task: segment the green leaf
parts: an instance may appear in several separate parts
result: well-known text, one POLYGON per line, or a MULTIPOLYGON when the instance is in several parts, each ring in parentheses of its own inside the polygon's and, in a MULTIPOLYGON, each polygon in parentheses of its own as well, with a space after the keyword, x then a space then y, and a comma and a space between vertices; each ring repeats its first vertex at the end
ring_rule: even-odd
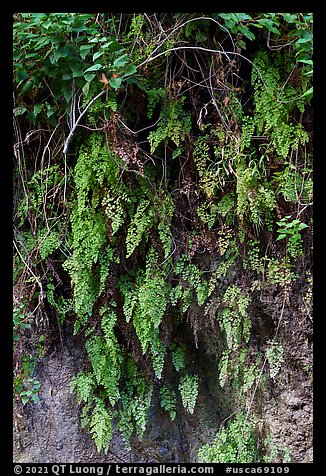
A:
POLYGON ((16 80, 19 84, 20 83, 23 81, 29 76, 27 71, 24 69, 20 70, 17 70, 16 73, 16 80))
POLYGON ((238 20, 242 21, 246 20, 250 20, 253 18, 249 15, 244 13, 235 13, 236 17, 237 15, 238 20))
POLYGON ((84 60, 89 53, 90 51, 93 47, 93 45, 84 45, 80 47, 80 55, 83 60, 84 60))
POLYGON ((292 243, 296 243, 296 242, 301 240, 302 238, 300 234, 301 233, 295 233, 294 235, 290 237, 289 241, 292 243))
POLYGON ((241 25, 239 25, 238 28, 239 31, 245 35, 248 39, 253 40, 255 39, 255 34, 249 30, 249 28, 245 26, 241 25))
POLYGON ((280 34, 280 30, 279 29, 275 27, 275 24, 273 20, 265 19, 264 18, 262 19, 257 20, 258 23, 269 30, 270 31, 274 33, 279 35, 280 34))
POLYGON ((111 88, 118 89, 120 87, 122 80, 122 78, 112 78, 108 80, 109 84, 113 87, 111 88))
POLYGON ((89 82, 85 82, 87 83, 83 86, 82 90, 84 95, 87 96, 87 95, 89 91, 89 86, 90 86, 89 82))
POLYGON ((97 51, 99 52, 95 52, 93 55, 93 61, 94 61, 98 58, 104 54, 104 52, 102 51, 97 51))
POLYGON ((23 396, 22 395, 21 399, 24 406, 28 403, 29 399, 29 397, 23 396))
POLYGON ((286 22, 289 23, 296 23, 297 21, 297 16, 293 14, 287 13, 281 13, 281 14, 286 22))
POLYGON ((98 63, 94 65, 93 65, 86 70, 85 69, 84 74, 90 71, 96 71, 104 67, 103 66, 103 65, 98 63))
POLYGON ((115 67, 121 67, 125 65, 127 61, 127 54, 125 54, 115 59, 113 65, 115 67))
POLYGON ((285 234, 281 234, 277 237, 276 241, 286 238, 287 235, 285 234))
POLYGON ((83 76, 84 72, 82 68, 82 64, 77 62, 71 62, 69 65, 71 70, 73 74, 72 77, 74 78, 83 76))
POLYGON ((27 112, 27 108, 22 106, 21 106, 14 108, 14 110, 13 111, 15 116, 17 116, 21 115, 25 113, 26 110, 27 112))
POLYGON ((303 96, 304 97, 308 99, 310 99, 313 95, 313 87, 312 87, 304 93, 303 96))
POLYGON ((300 230, 307 228, 308 228, 308 225, 304 223, 300 223, 299 227, 297 228, 300 230))
POLYGON ((35 105, 33 109, 33 113, 35 117, 37 116, 42 109, 43 107, 43 105, 39 103, 35 104, 35 105))
POLYGON ((91 82, 95 77, 97 75, 93 74, 84 74, 84 77, 87 82, 91 82))
POLYGON ((132 75, 135 73, 136 73, 137 69, 134 65, 129 65, 126 69, 123 76, 124 77, 132 75))
POLYGON ((299 59, 296 61, 311 65, 313 64, 313 61, 309 59, 307 59, 301 58, 303 59, 299 59))

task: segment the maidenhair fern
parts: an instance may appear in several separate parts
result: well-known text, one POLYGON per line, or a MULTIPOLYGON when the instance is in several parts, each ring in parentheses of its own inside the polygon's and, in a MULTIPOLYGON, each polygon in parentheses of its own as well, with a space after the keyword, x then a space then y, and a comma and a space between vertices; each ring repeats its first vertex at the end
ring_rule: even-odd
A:
POLYGON ((238 413, 231 422, 230 421, 227 427, 220 430, 212 442, 202 446, 198 453, 198 463, 253 463, 257 461, 257 445, 254 432, 255 427, 253 422, 247 420, 246 416, 242 413, 238 413))
POLYGON ((126 258, 130 257, 134 251, 138 246, 141 242, 144 236, 148 232, 152 225, 154 217, 152 209, 148 200, 141 200, 138 206, 135 214, 132 219, 131 223, 128 229, 126 240, 126 258))
POLYGON ((160 388, 160 404, 163 409, 167 412, 168 412, 171 419, 171 420, 175 420, 176 416, 176 395, 172 388, 166 385, 165 385, 160 388))
POLYGON ((191 415, 194 411, 195 406, 198 394, 199 382, 199 377, 196 375, 191 375, 187 374, 180 378, 179 387, 180 394, 182 399, 182 403, 184 407, 191 415))
POLYGON ((172 362, 177 372, 185 368, 185 363, 186 347, 184 344, 176 345, 175 344, 172 346, 171 359, 172 357, 172 362))
POLYGON ((95 405, 92 410, 88 425, 93 439, 96 445, 97 451, 100 452, 102 448, 106 454, 108 452, 108 448, 112 438, 113 433, 112 418, 112 414, 110 410, 106 407, 101 399, 97 398, 94 399, 95 405))

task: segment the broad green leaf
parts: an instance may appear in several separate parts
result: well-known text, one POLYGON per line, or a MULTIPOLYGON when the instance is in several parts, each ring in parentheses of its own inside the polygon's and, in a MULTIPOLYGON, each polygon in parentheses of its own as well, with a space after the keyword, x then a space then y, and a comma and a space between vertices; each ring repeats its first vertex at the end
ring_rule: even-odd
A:
POLYGON ((43 106, 42 104, 39 103, 35 104, 35 105, 33 109, 33 112, 35 116, 36 117, 41 110, 42 110, 43 106))
POLYGON ((126 69, 123 76, 125 77, 128 76, 132 75, 132 74, 136 73, 137 69, 134 65, 129 65, 126 69))
POLYGON ((89 74, 84 74, 84 77, 87 82, 91 82, 95 77, 96 75, 93 73, 87 73, 89 74))
POLYGON ((28 403, 29 399, 28 397, 24 396, 21 397, 22 401, 22 402, 24 406, 28 403))
POLYGON ((313 61, 309 59, 307 59, 301 58, 303 59, 299 59, 296 61, 311 65, 313 64, 313 61))
POLYGON ((18 116, 24 114, 27 109, 26 107, 21 106, 14 108, 14 110, 13 111, 15 116, 18 116))
POLYGON ((257 20, 258 23, 264 27, 265 27, 270 31, 276 34, 280 34, 280 32, 278 28, 276 28, 275 23, 273 20, 265 19, 264 18, 262 19, 257 20))
POLYGON ((120 87, 122 80, 122 78, 112 78, 108 80, 109 84, 113 87, 111 88, 118 89, 120 87))
POLYGON ((71 49, 65 46, 66 47, 60 47, 55 50, 53 55, 56 60, 57 60, 63 57, 67 57, 71 52, 71 49))
POLYGON ((84 45, 80 47, 80 55, 83 60, 84 60, 90 51, 93 47, 93 45, 84 45))
POLYGON ((127 54, 125 54, 115 59, 113 64, 115 68, 116 67, 121 67, 125 65, 127 61, 127 54))
POLYGON ((294 243, 302 239, 301 235, 299 234, 301 233, 295 233, 292 237, 291 235, 290 241, 294 243))
POLYGON ((83 76, 84 74, 84 72, 82 68, 81 69, 81 64, 75 63, 70 63, 70 65, 69 65, 73 73, 72 77, 74 78, 83 76))
POLYGON ((249 28, 245 26, 241 25, 239 25, 238 28, 238 30, 242 33, 248 38, 251 40, 254 40, 255 38, 255 34, 249 30, 249 28))
POLYGON ((304 223, 300 223, 299 227, 297 228, 300 230, 307 228, 308 228, 308 225, 304 223))
POLYGON ((282 234, 278 236, 276 240, 276 241, 286 238, 287 235, 286 234, 282 234))
POLYGON ((63 91, 64 92, 64 96, 67 102, 69 102, 71 100, 72 94, 72 88, 70 87, 65 87, 63 91))
POLYGON ((29 76, 28 73, 25 69, 21 70, 17 70, 16 73, 16 81, 19 83, 23 81, 29 76))
POLYGON ((235 23, 233 20, 225 20, 225 26, 226 24, 227 28, 232 29, 234 27, 235 23))
POLYGON ((83 86, 82 90, 84 95, 87 96, 87 95, 89 91, 89 86, 90 86, 89 82, 85 82, 87 83, 83 86))
POLYGON ((242 21, 246 20, 250 20, 253 18, 249 15, 244 13, 235 13, 236 17, 237 15, 238 20, 242 21))
POLYGON ((297 22, 297 16, 293 14, 287 13, 281 13, 281 14, 286 22, 289 23, 293 23, 297 22))
POLYGON ((98 58, 104 54, 104 52, 102 51, 97 51, 99 52, 95 52, 93 55, 93 61, 94 61, 98 58))
POLYGON ((86 73, 90 71, 96 71, 102 68, 103 66, 104 65, 98 63, 94 65, 93 65, 83 72, 86 73))
POLYGON ((303 96, 304 97, 308 99, 310 99, 313 95, 313 87, 312 87, 304 93, 303 96))

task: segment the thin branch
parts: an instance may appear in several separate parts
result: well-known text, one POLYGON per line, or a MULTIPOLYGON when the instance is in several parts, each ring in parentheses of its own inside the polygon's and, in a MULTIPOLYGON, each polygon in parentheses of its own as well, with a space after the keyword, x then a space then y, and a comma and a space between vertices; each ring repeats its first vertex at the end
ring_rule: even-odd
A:
POLYGON ((68 136, 64 145, 63 151, 64 155, 66 155, 69 145, 71 139, 81 119, 92 104, 101 96, 107 91, 103 90, 98 94, 98 95, 89 102, 83 111, 77 119, 68 136))

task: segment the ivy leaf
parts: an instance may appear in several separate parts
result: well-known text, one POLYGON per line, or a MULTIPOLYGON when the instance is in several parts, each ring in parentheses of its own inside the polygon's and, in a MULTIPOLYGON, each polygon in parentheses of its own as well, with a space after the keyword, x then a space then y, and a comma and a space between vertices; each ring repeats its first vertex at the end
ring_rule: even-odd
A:
POLYGON ((101 64, 97 63, 97 64, 90 66, 92 67, 86 68, 88 69, 84 71, 84 74, 91 71, 96 71, 102 68, 104 66, 101 64))
POLYGON ((276 241, 286 238, 287 235, 285 234, 281 234, 277 237, 276 241))
POLYGON ((93 47, 93 45, 82 45, 80 48, 80 55, 83 60, 84 60, 89 53, 90 51, 93 47))
POLYGON ((126 69, 123 76, 124 77, 132 75, 135 73, 136 73, 137 69, 134 65, 129 65, 126 69))
POLYGON ((313 95, 313 87, 312 87, 304 93, 303 96, 304 97, 308 99, 310 99, 313 95))
POLYGON ((29 399, 30 398, 26 396, 22 396, 22 398, 21 396, 22 402, 24 406, 28 403, 29 399))
POLYGON ((97 51, 99 52, 95 52, 93 55, 93 61, 94 61, 98 58, 104 54, 104 52, 102 51, 97 51))
POLYGON ((275 23, 271 20, 264 18, 262 19, 257 20, 257 21, 259 24, 266 28, 273 33, 277 34, 278 36, 280 33, 280 31, 277 27, 276 29, 275 23))
POLYGON ((120 77, 116 78, 112 78, 108 80, 108 81, 112 88, 117 89, 120 87, 122 80, 122 78, 118 78, 120 77))
POLYGON ((15 116, 18 116, 24 114, 24 113, 27 109, 26 107, 20 106, 15 108, 14 109, 13 111, 15 116))
POLYGON ((308 225, 304 223, 300 223, 299 228, 298 226, 298 230, 302 230, 303 229, 308 228, 308 225))
POLYGON ((249 28, 245 26, 241 25, 239 25, 238 28, 239 31, 245 35, 248 39, 253 40, 255 39, 255 34, 249 30, 249 28))
POLYGON ((97 75, 93 74, 84 74, 84 77, 87 82, 91 82, 95 77, 97 75))
POLYGON ((115 59, 113 65, 115 67, 122 67, 126 64, 127 60, 127 54, 125 54, 115 59))

